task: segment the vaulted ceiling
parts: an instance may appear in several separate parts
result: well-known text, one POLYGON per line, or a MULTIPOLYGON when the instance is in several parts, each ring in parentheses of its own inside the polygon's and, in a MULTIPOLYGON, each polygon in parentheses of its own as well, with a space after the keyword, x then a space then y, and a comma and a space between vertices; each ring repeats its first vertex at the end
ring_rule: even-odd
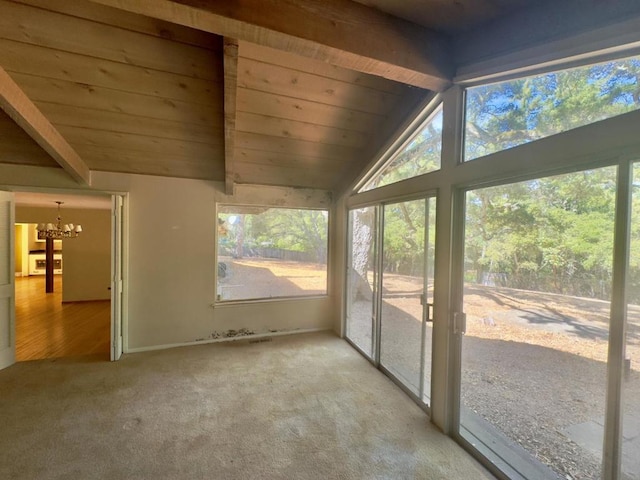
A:
MULTIPOLYGON (((504 48, 500 35, 513 30, 512 21, 517 18, 526 33, 508 40, 524 48, 541 40, 525 19, 543 16, 545 2, 526 0, 280 0, 201 1, 197 0, 0 0, 0 105, 6 113, 0 112, 0 162, 66 169, 78 182, 90 183, 90 171, 133 173, 223 181, 229 194, 238 183, 311 187, 334 191, 344 188, 398 129, 409 114, 436 93, 451 86, 458 63, 478 61, 489 56, 487 47, 504 48), (493 42, 478 54, 484 32, 493 42)), ((610 15, 615 19, 628 15, 633 1, 624 0, 610 15)), ((577 34, 594 20, 589 17, 568 26, 577 34)))

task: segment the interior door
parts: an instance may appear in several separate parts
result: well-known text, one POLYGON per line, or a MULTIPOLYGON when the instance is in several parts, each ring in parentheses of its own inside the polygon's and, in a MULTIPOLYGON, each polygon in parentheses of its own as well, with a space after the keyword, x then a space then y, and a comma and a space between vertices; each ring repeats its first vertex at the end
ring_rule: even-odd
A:
POLYGON ((15 323, 14 246, 14 206, 12 193, 0 191, 0 369, 5 368, 15 363, 15 323))
POLYGON ((111 290, 111 322, 112 326, 111 339, 111 361, 116 361, 121 357, 123 348, 122 329, 123 289, 123 262, 122 258, 123 234, 123 197, 119 195, 112 195, 112 222, 111 229, 112 233, 111 252, 112 265, 111 268, 112 273, 111 290))
POLYGON ((383 213, 382 255, 380 323, 380 364, 410 391, 422 401, 428 403, 430 387, 429 383, 430 373, 426 374, 426 368, 430 368, 431 351, 430 330, 428 326, 431 298, 431 291, 429 287, 429 263, 432 229, 429 230, 431 203, 435 203, 434 197, 385 205, 383 213))

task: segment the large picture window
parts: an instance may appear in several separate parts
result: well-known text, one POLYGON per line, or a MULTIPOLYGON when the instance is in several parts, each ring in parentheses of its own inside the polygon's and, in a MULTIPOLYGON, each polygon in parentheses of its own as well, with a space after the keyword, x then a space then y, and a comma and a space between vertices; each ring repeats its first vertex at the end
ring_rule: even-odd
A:
POLYGON ((607 359, 609 344, 609 318, 613 268, 614 221, 617 171, 616 166, 469 191, 466 196, 464 312, 467 316, 466 334, 463 338, 461 383, 461 435, 470 442, 492 451, 517 471, 532 472, 527 478, 552 478, 597 479, 602 469, 607 359), (525 466, 523 449, 533 458, 525 466))
POLYGON ((221 205, 218 210, 217 300, 222 301, 243 300, 322 295, 327 294, 327 256, 328 212, 323 210, 221 205))

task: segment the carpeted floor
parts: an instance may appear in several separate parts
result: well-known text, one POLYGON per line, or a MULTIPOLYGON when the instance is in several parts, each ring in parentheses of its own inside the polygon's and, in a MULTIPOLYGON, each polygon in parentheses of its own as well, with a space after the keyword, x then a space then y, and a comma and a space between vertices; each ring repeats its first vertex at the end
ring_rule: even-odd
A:
POLYGON ((472 480, 492 478, 456 444, 429 424, 427 416, 398 388, 342 340, 328 333, 273 338, 267 342, 252 343, 245 341, 189 347, 127 355, 115 363, 92 361, 91 357, 23 362, 0 372, 0 479, 423 479, 472 480))

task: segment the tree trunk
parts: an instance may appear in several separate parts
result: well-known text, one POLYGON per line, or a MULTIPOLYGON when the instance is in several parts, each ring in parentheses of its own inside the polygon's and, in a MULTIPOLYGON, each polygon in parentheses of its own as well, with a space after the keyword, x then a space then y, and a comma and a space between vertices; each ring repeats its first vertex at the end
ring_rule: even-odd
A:
POLYGON ((236 245, 234 258, 243 258, 244 242, 244 236, 245 238, 244 229, 244 215, 240 214, 237 221, 235 226, 236 236, 236 245))
POLYGON ((352 234, 352 263, 350 271, 351 275, 351 288, 352 302, 360 297, 368 301, 372 300, 372 289, 368 279, 368 272, 374 237, 374 209, 356 210, 353 215, 352 234))

